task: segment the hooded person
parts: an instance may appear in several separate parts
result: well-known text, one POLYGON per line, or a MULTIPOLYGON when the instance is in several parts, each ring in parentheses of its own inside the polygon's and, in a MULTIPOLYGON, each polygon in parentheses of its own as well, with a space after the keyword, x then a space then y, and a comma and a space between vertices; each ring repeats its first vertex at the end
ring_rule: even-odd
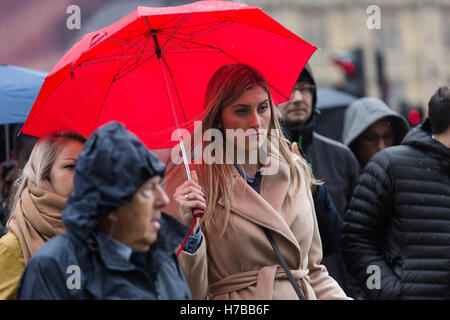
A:
POLYGON ((175 256, 175 249, 181 242, 188 228, 167 215, 162 214, 161 209, 170 201, 159 183, 166 167, 139 141, 137 137, 126 130, 124 126, 114 121, 99 128, 87 141, 77 161, 74 178, 74 187, 61 216, 68 231, 64 234, 53 238, 39 249, 27 265, 19 286, 18 299, 190 299, 191 295, 175 256))
POLYGON ((351 196, 353 188, 356 184, 360 168, 357 160, 349 148, 341 143, 319 134, 315 130, 316 117, 320 115, 316 108, 317 92, 316 85, 310 68, 307 64, 299 76, 293 90, 289 101, 277 106, 282 116, 282 126, 285 136, 293 143, 297 143, 302 155, 311 167, 315 178, 322 180, 325 184, 320 186, 317 194, 314 198, 314 202, 323 246, 324 256, 323 262, 330 274, 340 285, 349 296, 356 297, 349 288, 344 264, 337 250, 339 243, 342 219, 344 213, 351 196), (333 207, 338 212, 333 213, 333 207))
POLYGON ((344 227, 341 245, 344 258, 348 267, 369 299, 394 300, 406 299, 421 300, 450 300, 450 85, 440 87, 430 99, 428 106, 429 116, 421 125, 414 128, 405 136, 400 145, 384 149, 376 154, 363 169, 344 219, 344 227))
POLYGON ((400 114, 394 111, 380 99, 372 97, 365 97, 357 100, 350 104, 346 111, 344 116, 343 137, 343 142, 353 151, 361 166, 364 167, 371 158, 379 151, 387 147, 400 144, 403 138, 409 130, 409 125, 407 120, 400 114))
POLYGON ((326 187, 330 194, 337 211, 342 215, 351 196, 353 186, 356 182, 359 172, 359 164, 349 148, 339 142, 326 137, 314 131, 316 118, 320 114, 316 110, 316 85, 310 68, 307 64, 299 76, 293 90, 289 101, 277 106, 282 115, 282 123, 285 136, 292 142, 296 142, 303 156, 308 162, 312 170, 315 177, 324 181, 326 187))

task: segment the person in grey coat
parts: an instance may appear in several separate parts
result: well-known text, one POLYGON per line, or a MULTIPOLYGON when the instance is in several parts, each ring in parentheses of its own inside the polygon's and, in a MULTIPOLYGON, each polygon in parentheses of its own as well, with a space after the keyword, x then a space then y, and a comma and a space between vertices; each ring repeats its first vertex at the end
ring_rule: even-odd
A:
POLYGON ((343 143, 351 149, 360 163, 362 169, 370 159, 378 152, 387 147, 400 144, 403 138, 409 130, 409 125, 407 120, 400 114, 394 111, 380 99, 372 97, 365 97, 357 100, 350 104, 346 111, 344 116, 343 137, 343 143))
POLYGON ((161 210, 170 202, 160 184, 165 167, 135 136, 126 130, 124 126, 116 122, 112 122, 98 129, 87 141, 77 161, 74 177, 74 188, 62 213, 62 218, 67 230, 65 234, 54 237, 37 251, 27 265, 19 285, 18 299, 191 299, 191 294, 175 255, 176 247, 181 243, 188 228, 169 216, 163 214, 161 210))

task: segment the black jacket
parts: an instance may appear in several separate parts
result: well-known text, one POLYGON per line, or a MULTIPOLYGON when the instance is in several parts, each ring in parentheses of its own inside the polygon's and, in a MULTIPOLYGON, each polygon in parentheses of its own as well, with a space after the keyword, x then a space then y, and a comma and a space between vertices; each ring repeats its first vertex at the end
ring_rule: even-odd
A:
POLYGON ((331 196, 332 201, 337 211, 327 210, 328 206, 319 205, 321 201, 315 200, 315 206, 319 230, 323 247, 324 257, 322 262, 327 268, 329 273, 339 284, 348 295, 354 298, 358 298, 360 294, 351 284, 352 280, 348 278, 342 258, 338 249, 341 236, 342 223, 342 219, 353 189, 356 184, 359 175, 360 169, 359 163, 350 149, 341 143, 323 136, 314 131, 315 119, 316 115, 314 112, 306 126, 299 128, 284 128, 285 134, 291 142, 297 142, 302 153, 305 158, 311 166, 315 177, 324 181, 325 186, 331 196))
POLYGON ((341 240, 342 250, 347 267, 356 276, 361 287, 371 299, 450 299, 450 149, 432 139, 429 122, 425 121, 420 127, 416 127, 406 136, 401 145, 385 149, 376 154, 364 169, 360 177, 344 219, 343 235, 341 240), (372 264, 381 271, 380 288, 368 289, 366 281, 372 282, 373 278, 367 279, 375 273, 367 271, 372 264))
POLYGON ((343 144, 314 132, 315 114, 312 117, 305 127, 299 128, 284 128, 285 132, 288 138, 291 142, 298 142, 299 147, 304 157, 312 167, 315 178, 323 180, 337 210, 342 217, 351 197, 353 188, 356 184, 360 171, 360 167, 357 160, 351 150, 343 144))

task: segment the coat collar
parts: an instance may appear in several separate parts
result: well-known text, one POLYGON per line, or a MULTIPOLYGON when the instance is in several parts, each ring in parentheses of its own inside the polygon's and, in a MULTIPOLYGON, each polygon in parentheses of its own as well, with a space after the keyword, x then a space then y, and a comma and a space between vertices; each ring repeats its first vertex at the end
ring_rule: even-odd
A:
MULTIPOLYGON (((251 188, 241 176, 236 168, 233 168, 234 178, 233 201, 231 205, 231 211, 246 219, 281 235, 299 249, 299 244, 289 226, 292 221, 289 213, 283 211, 283 205, 287 196, 288 190, 290 183, 290 170, 288 165, 276 155, 270 155, 270 163, 276 167, 278 164, 278 169, 274 174, 262 176, 260 195, 251 188)), ((223 208, 225 206, 222 197, 218 202, 223 208)))
POLYGON ((126 271, 135 269, 136 267, 130 262, 130 258, 132 254, 133 250, 129 247, 119 241, 114 239, 103 233, 99 233, 96 237, 97 243, 102 247, 99 251, 100 258, 101 258, 106 268, 112 270, 126 271))

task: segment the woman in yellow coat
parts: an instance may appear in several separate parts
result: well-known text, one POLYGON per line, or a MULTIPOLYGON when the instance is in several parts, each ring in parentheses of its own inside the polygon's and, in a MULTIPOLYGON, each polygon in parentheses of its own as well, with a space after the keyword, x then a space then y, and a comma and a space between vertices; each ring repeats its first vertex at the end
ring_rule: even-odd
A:
POLYGON ((18 188, 13 203, 13 210, 7 225, 9 232, 0 239, 0 299, 15 299, 18 285, 26 264, 34 253, 47 241, 54 236, 65 232, 65 227, 61 219, 61 214, 67 199, 73 188, 73 175, 76 161, 85 141, 84 137, 74 132, 57 132, 42 138, 35 145, 18 181, 18 188))
POLYGON ((207 148, 221 139, 203 143, 203 163, 193 165, 193 180, 187 180, 183 167, 176 167, 167 173, 166 192, 173 195, 173 199, 164 211, 175 216, 187 225, 192 222, 192 208, 205 208, 205 214, 194 229, 194 236, 202 240, 197 244, 185 246, 179 258, 194 299, 298 299, 293 287, 262 228, 268 229, 281 252, 303 295, 308 299, 348 299, 335 280, 329 276, 325 266, 321 265, 322 253, 321 244, 310 186, 317 183, 303 160, 291 151, 280 130, 267 82, 259 72, 247 65, 236 64, 223 66, 212 77, 207 87, 205 116, 202 122, 203 137, 209 129, 218 129, 223 135, 222 150, 206 155, 207 148), (242 128, 244 134, 242 139, 225 134, 242 128), (250 163, 251 153, 257 151, 256 161, 250 163), (243 151, 246 161, 241 161, 237 155, 243 151))

